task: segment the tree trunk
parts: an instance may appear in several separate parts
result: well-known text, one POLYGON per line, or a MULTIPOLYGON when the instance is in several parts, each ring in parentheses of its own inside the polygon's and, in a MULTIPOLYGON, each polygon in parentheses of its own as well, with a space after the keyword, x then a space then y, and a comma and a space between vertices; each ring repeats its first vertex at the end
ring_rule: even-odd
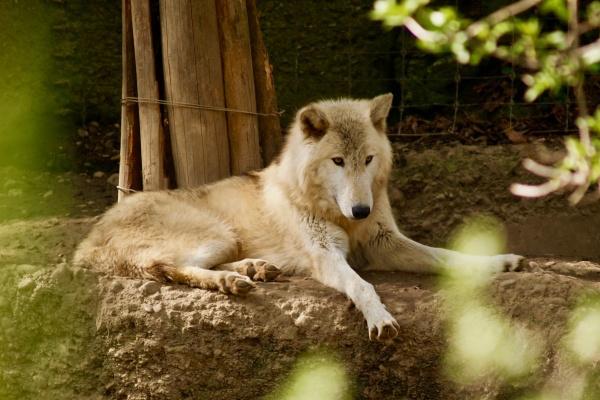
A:
MULTIPOLYGON (((249 25, 252 55, 254 79, 256 95, 257 109, 260 113, 270 114, 274 114, 278 112, 275 88, 271 65, 269 62, 267 50, 264 43, 262 33, 260 29, 259 17, 256 5, 256 0, 247 0, 247 10, 249 25)), ((260 144, 262 152, 263 165, 268 165, 278 153, 280 149, 282 140, 282 135, 279 117, 275 116, 259 116, 258 121, 260 144)))
MULTIPOLYGON (((164 159, 164 133, 161 118, 160 104, 154 103, 149 103, 142 101, 139 106, 142 167, 143 187, 144 191, 165 189, 168 185, 165 174, 164 159)), ((152 40, 152 33, 150 7, 150 0, 131 0, 131 12, 136 65, 137 89, 138 96, 142 99, 159 99, 159 90, 155 66, 154 47, 152 40)))
MULTIPOLYGON (((226 104, 228 108, 252 112, 256 112, 256 102, 248 20, 245 0, 217 0, 217 11, 219 18, 219 31, 221 40, 226 104)), ((229 133, 231 156, 231 170, 234 175, 261 168, 260 146, 259 141, 257 116, 234 112, 228 112, 227 117, 229 133)))
MULTIPOLYGON (((140 174, 139 134, 137 119, 137 105, 134 103, 129 103, 123 102, 121 116, 121 138, 120 153, 119 186, 124 189, 141 189, 140 174)), ((130 0, 122 0, 122 98, 137 97, 135 81, 136 81, 135 70, 135 61, 133 47, 133 34, 132 30, 130 0)), ((127 193, 119 189, 118 196, 118 200, 121 201, 127 193)))
MULTIPOLYGON (((220 107, 225 107, 217 18, 214 0, 160 0, 160 15, 162 35, 162 46, 166 99, 171 102, 220 107)), ((171 105, 168 109, 169 123, 174 163, 178 187, 188 187, 208 183, 229 176, 229 153, 226 118, 224 112, 171 105)))

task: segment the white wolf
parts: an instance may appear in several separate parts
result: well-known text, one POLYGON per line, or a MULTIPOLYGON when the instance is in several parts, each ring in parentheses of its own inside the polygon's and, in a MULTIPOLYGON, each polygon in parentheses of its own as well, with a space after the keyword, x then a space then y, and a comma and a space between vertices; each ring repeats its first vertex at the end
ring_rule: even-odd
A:
POLYGON ((510 254, 485 257, 464 255, 438 248, 431 248, 408 239, 398 229, 393 217, 387 193, 388 178, 392 164, 392 149, 386 134, 386 119, 391 106, 392 94, 385 94, 369 100, 342 99, 309 104, 298 112, 279 158, 264 170, 193 189, 139 193, 130 196, 106 212, 79 247, 74 261, 113 274, 147 278, 236 294, 245 294, 255 286, 252 280, 273 280, 280 274, 307 274, 326 285, 345 293, 363 314, 368 325, 369 337, 388 339, 397 336, 397 322, 382 303, 373 286, 361 278, 353 269, 396 270, 433 273, 448 262, 479 262, 495 271, 516 270, 522 257, 510 254))

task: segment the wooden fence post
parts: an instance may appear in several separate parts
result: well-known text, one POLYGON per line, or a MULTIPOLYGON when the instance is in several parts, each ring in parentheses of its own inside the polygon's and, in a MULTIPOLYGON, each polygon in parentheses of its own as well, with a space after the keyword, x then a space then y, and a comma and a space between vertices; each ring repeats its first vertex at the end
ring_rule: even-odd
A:
POLYGON ((170 187, 193 187, 260 168, 270 162, 280 149, 281 134, 271 67, 260 30, 256 0, 123 0, 123 67, 121 149, 119 184, 124 190, 119 193, 119 201, 128 190, 158 190, 170 187), (161 41, 157 43, 158 33, 152 31, 156 10, 152 5, 158 5, 161 41), (168 182, 167 169, 172 182, 168 182), (171 175, 171 164, 175 173, 171 175))
MULTIPOLYGON (((121 132, 120 153, 119 186, 124 189, 141 189, 140 174, 139 135, 137 119, 137 104, 123 101, 121 109, 121 132)), ((122 98, 133 97, 137 96, 136 88, 135 61, 133 47, 133 36, 131 18, 130 0, 122 0, 122 98)), ((118 190, 118 201, 121 201, 126 195, 126 191, 118 190)))
MULTIPOLYGON (((257 106, 257 110, 261 113, 270 114, 274 114, 278 112, 277 102, 271 63, 270 65, 269 61, 267 51, 260 28, 259 20, 259 16, 256 4, 256 0, 246 0, 252 52, 253 69, 257 106)), ((263 161, 263 165, 268 165, 279 152, 282 142, 282 135, 279 117, 271 116, 259 116, 258 121, 260 144, 263 161)))
POLYGON ((164 157, 164 134, 161 117, 160 104, 146 102, 142 99, 159 100, 159 90, 155 66, 154 47, 152 40, 152 33, 150 7, 150 0, 131 0, 132 23, 136 65, 137 93, 142 100, 138 106, 140 123, 141 153, 143 185, 144 191, 165 189, 168 185, 165 174, 164 157))
MULTIPOLYGON (((225 106, 217 17, 214 0, 160 0, 160 14, 162 41, 163 65, 165 82, 166 100, 172 102, 221 107, 225 106)), ((196 186, 227 177, 230 173, 229 158, 229 148, 225 112, 199 109, 170 105, 168 109, 169 127, 173 152, 173 158, 178 187, 196 186)))
MULTIPOLYGON (((245 0, 216 0, 219 19, 219 29, 221 44, 226 105, 230 108, 252 112, 256 113, 256 102, 249 27, 246 4, 245 0)), ((237 175, 251 170, 260 169, 262 165, 260 154, 260 148, 257 116, 233 112, 228 112, 227 117, 231 156, 231 173, 237 175)))

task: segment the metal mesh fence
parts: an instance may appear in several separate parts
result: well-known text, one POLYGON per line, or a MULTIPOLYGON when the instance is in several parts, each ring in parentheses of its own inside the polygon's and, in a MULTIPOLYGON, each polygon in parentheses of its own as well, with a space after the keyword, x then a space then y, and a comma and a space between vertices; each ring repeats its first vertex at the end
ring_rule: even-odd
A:
MULTIPOLYGON (((277 52, 272 56, 280 97, 280 107, 286 111, 286 123, 290 120, 295 110, 310 101, 325 97, 367 97, 390 91, 395 94, 389 134, 392 138, 434 136, 478 137, 493 135, 500 138, 517 141, 519 136, 575 134, 576 108, 569 88, 553 94, 546 94, 533 103, 524 101, 525 86, 521 81, 522 71, 507 63, 492 59, 475 66, 458 64, 451 55, 430 55, 418 48, 413 37, 401 27, 387 32, 376 23, 367 19, 368 11, 361 9, 362 15, 356 14, 342 26, 337 25, 329 31, 323 26, 313 40, 306 40, 288 53, 284 63, 279 65, 277 52), (365 31, 369 36, 370 43, 357 43, 357 36, 365 36, 365 31), (286 91, 299 94, 294 99, 286 91), (280 71, 286 77, 279 80, 280 71)), ((588 75, 586 87, 598 93, 600 81, 597 75, 588 75)), ((595 106, 599 102, 588 92, 590 106, 595 106)), ((267 31, 267 38, 274 33, 267 31)), ((288 29, 299 29, 292 25, 288 29)))

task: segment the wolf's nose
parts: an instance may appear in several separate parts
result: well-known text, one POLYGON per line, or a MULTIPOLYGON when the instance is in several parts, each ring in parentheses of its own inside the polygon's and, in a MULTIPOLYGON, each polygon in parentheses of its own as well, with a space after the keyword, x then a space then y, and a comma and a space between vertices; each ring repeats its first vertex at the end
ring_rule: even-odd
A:
POLYGON ((370 206, 359 205, 357 206, 353 206, 352 209, 352 213, 354 218, 359 219, 363 219, 369 216, 370 212, 370 206))

